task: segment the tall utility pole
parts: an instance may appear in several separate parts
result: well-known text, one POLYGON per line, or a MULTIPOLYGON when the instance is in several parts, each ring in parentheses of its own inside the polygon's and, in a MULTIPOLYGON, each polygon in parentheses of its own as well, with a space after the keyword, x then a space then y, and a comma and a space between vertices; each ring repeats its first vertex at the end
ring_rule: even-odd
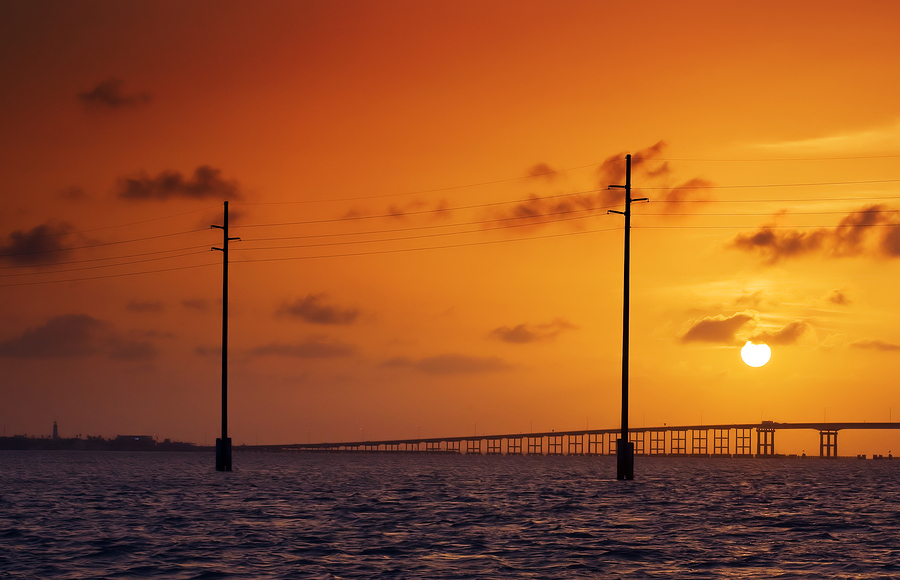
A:
POLYGON ((228 242, 241 239, 237 237, 229 237, 228 201, 224 201, 224 225, 211 225, 211 228, 223 229, 223 248, 214 247, 211 249, 223 252, 223 286, 222 339, 222 389, 221 402, 222 408, 221 427, 222 431, 221 438, 216 439, 216 471, 232 471, 232 448, 231 439, 227 434, 227 347, 228 299, 228 242))
POLYGON ((617 462, 617 480, 634 480, 634 444, 628 439, 628 387, 629 365, 629 314, 630 292, 630 237, 631 203, 635 201, 649 201, 648 198, 631 199, 631 154, 626 156, 626 185, 610 185, 609 188, 623 188, 625 192, 625 211, 608 210, 608 213, 614 213, 624 215, 625 219, 624 236, 624 285, 623 308, 623 338, 622 361, 622 399, 621 432, 616 446, 617 462))

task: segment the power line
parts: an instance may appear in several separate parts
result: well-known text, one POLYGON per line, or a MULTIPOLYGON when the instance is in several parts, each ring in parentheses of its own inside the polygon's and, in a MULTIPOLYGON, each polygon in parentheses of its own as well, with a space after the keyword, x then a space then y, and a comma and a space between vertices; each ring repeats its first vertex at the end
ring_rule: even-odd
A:
POLYGON ((4 258, 42 254, 57 252, 64 252, 73 250, 103 247, 164 238, 200 232, 209 230, 203 229, 191 230, 158 235, 111 242, 101 242, 79 246, 73 246, 26 252, 4 253, 0 254, 0 258, 4 258))
POLYGON ((765 162, 810 161, 849 160, 882 159, 899 158, 900 154, 888 154, 886 155, 846 156, 818 156, 796 157, 776 157, 754 158, 690 158, 660 157, 643 158, 635 157, 635 159, 640 159, 646 161, 680 161, 703 162, 707 161, 712 162, 765 162))
POLYGON ((453 244, 446 245, 371 251, 339 254, 320 255, 274 258, 260 258, 232 261, 232 263, 244 263, 285 261, 359 256, 400 253, 456 248, 536 240, 614 231, 620 231, 619 227, 603 229, 561 233, 509 239, 453 244))
POLYGON ((606 161, 578 166, 520 176, 459 185, 409 191, 397 193, 332 199, 298 200, 279 202, 243 202, 243 205, 280 205, 356 201, 394 197, 456 190, 530 179, 592 167, 603 165, 606 161))
POLYGON ((80 260, 73 260, 62 262, 20 264, 9 266, 1 266, 0 270, 21 269, 39 267, 52 267, 83 263, 95 262, 107 260, 122 259, 147 256, 179 251, 193 250, 208 247, 205 245, 197 246, 179 248, 134 254, 108 257, 84 259, 80 260))
POLYGON ((31 272, 11 274, 0 274, 0 278, 6 278, 26 276, 34 276, 72 272, 116 267, 156 261, 172 259, 200 254, 202 252, 190 252, 171 256, 166 256, 136 260, 111 264, 106 264, 65 269, 61 270, 55 270, 51 272, 31 272))
POLYGON ((113 278, 174 271, 215 266, 219 264, 211 263, 209 264, 201 264, 142 271, 136 272, 103 275, 87 277, 56 280, 37 281, 27 282, 20 282, 8 284, 0 284, 0 288, 5 287, 11 287, 37 285, 70 282, 113 278))
POLYGON ((633 226, 634 229, 732 229, 736 230, 759 229, 826 229, 842 227, 856 229, 883 227, 899 227, 900 223, 884 223, 880 224, 866 224, 822 225, 778 225, 774 224, 770 225, 754 226, 698 226, 649 226, 645 225, 637 226, 633 226))
POLYGON ((387 218, 396 218, 414 215, 419 215, 476 209, 506 205, 515 205, 531 203, 547 199, 553 199, 600 192, 606 190, 596 189, 580 191, 512 201, 496 202, 443 208, 439 207, 434 209, 410 211, 401 213, 391 213, 366 216, 347 216, 339 218, 330 218, 318 220, 311 220, 265 224, 245 224, 232 226, 236 228, 270 227, 296 225, 307 225, 325 223, 345 222, 387 218))
MULTIPOLYGON (((126 227, 170 219, 217 208, 219 206, 209 206, 204 208, 176 214, 129 223, 94 228, 82 230, 62 231, 44 234, 34 234, 29 237, 56 237, 68 235, 73 235, 117 228, 126 227)), ((11 234, 6 237, 12 239, 14 235, 11 234)), ((23 230, 17 230, 20 232, 23 230)))
POLYGON ((523 222, 489 228, 483 228, 471 230, 395 238, 386 238, 371 240, 361 240, 341 242, 330 244, 316 244, 289 246, 274 248, 239 248, 240 251, 249 251, 261 249, 282 249, 286 247, 310 247, 322 245, 340 245, 369 243, 454 235, 509 229, 517 227, 530 227, 594 217, 598 214, 587 213, 609 208, 604 206, 545 213, 531 216, 521 216, 448 224, 441 224, 384 230, 372 230, 361 232, 335 233, 250 239, 246 242, 273 241, 296 239, 310 239, 328 237, 338 237, 368 235, 453 227, 515 221, 523 222), (551 219, 538 220, 560 216, 568 215, 572 213, 581 215, 551 219))
POLYGON ((666 191, 677 190, 710 189, 734 189, 757 188, 796 187, 832 186, 839 185, 859 185, 889 183, 899 183, 900 179, 887 179, 883 180, 844 181, 824 182, 794 183, 767 184, 709 185, 686 185, 671 187, 641 187, 635 189, 648 190, 662 190, 666 191))

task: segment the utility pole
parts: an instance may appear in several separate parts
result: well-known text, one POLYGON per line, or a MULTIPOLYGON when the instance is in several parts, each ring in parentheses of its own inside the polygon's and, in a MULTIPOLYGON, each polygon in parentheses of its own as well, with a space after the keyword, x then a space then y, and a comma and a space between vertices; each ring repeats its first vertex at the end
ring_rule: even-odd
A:
POLYGON ((224 201, 224 225, 211 225, 211 228, 223 229, 223 244, 221 248, 215 247, 211 249, 223 252, 223 286, 222 339, 222 391, 221 400, 222 408, 221 427, 222 431, 221 438, 216 439, 216 471, 232 471, 232 450, 231 439, 227 434, 227 347, 228 299, 228 242, 233 241, 240 241, 239 237, 229 237, 228 201, 224 201))
POLYGON ((625 219, 624 236, 624 285, 623 308, 623 338, 622 361, 622 399, 621 432, 616 446, 617 464, 617 480, 634 480, 634 444, 628 440, 628 387, 629 365, 629 313, 630 291, 630 233, 631 203, 635 201, 649 201, 648 198, 631 199, 631 157, 629 153, 626 157, 626 185, 609 185, 608 188, 623 188, 625 192, 625 211, 608 210, 608 213, 614 213, 624 215, 625 219))

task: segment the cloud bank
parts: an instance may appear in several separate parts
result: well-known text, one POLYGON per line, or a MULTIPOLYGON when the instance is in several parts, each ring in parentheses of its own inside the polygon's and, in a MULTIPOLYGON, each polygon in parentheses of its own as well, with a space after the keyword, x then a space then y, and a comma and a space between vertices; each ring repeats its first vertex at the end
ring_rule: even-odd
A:
POLYGON ((748 252, 756 252, 768 263, 773 264, 783 260, 817 255, 829 257, 851 257, 865 255, 893 258, 900 257, 900 220, 896 216, 896 212, 883 204, 872 204, 846 215, 836 227, 807 229, 793 228, 777 228, 771 225, 763 226, 752 232, 743 232, 736 235, 729 244, 732 248, 748 252))
POLYGON ((156 356, 158 350, 148 341, 138 341, 130 339, 115 330, 111 323, 99 320, 85 314, 71 314, 54 317, 43 325, 28 329, 20 335, 0 343, 0 357, 19 358, 37 358, 42 359, 102 356, 113 360, 130 361, 148 360, 156 356))

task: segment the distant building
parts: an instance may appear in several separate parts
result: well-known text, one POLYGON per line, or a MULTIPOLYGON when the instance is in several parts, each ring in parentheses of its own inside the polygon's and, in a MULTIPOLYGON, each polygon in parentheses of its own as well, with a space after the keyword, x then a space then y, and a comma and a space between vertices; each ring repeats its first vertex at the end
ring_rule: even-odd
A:
POLYGON ((57 422, 55 420, 54 423, 52 433, 52 440, 54 441, 58 441, 59 439, 57 422))

